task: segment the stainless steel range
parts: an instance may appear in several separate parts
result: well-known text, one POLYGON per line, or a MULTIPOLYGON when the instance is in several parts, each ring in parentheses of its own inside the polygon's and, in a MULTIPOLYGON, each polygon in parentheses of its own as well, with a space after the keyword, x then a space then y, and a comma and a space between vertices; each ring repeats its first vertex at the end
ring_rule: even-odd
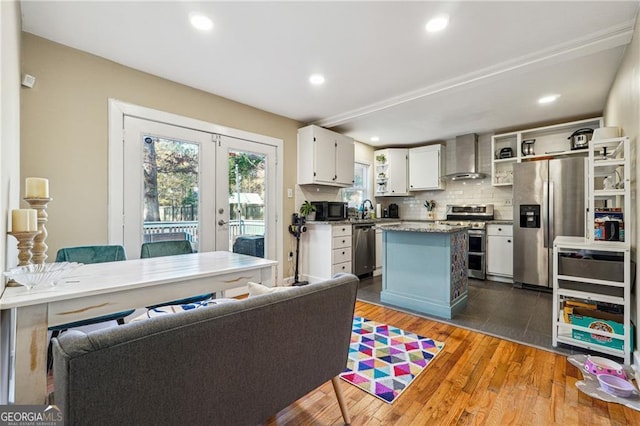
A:
POLYGON ((451 225, 466 226, 470 228, 468 231, 468 276, 470 277, 484 280, 486 272, 486 221, 494 220, 494 204, 483 204, 481 205, 447 205, 446 214, 447 220, 439 222, 451 225))

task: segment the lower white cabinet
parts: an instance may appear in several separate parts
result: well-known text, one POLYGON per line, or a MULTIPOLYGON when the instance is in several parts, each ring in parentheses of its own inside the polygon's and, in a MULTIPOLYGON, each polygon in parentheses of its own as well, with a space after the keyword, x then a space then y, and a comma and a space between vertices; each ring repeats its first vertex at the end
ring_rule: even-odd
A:
POLYGON ((486 275, 488 280, 498 281, 512 283, 513 281, 513 226, 501 224, 487 224, 487 230, 486 253, 487 258, 486 269, 486 275))
POLYGON ((307 223, 308 231, 301 236, 300 247, 300 262, 299 273, 302 280, 307 280, 311 282, 316 282, 329 279, 337 273, 352 273, 352 224, 319 224, 307 223))

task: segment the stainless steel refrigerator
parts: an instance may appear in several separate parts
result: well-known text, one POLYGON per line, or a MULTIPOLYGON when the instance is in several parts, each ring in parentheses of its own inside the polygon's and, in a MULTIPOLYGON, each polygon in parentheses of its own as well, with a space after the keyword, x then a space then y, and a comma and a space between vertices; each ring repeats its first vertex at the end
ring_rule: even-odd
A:
POLYGON ((586 158, 569 158, 546 160, 530 161, 514 164, 513 199, 514 217, 514 243, 513 247, 514 283, 518 286, 529 286, 552 287, 552 261, 553 241, 556 236, 585 236, 586 203, 585 198, 585 170, 586 158))

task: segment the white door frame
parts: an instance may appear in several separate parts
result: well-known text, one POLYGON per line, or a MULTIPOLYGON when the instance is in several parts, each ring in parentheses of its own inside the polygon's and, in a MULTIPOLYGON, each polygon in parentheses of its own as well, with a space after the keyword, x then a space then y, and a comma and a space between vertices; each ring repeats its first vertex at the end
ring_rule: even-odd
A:
POLYGON ((124 186, 123 172, 124 161, 124 117, 129 116, 215 134, 219 134, 275 146, 277 159, 276 166, 276 182, 275 186, 276 200, 276 259, 278 263, 278 271, 276 275, 276 286, 283 280, 283 224, 282 220, 283 192, 283 173, 284 143, 281 139, 249 132, 149 108, 136 105, 110 98, 108 102, 108 125, 109 129, 108 170, 108 240, 109 244, 122 244, 124 224, 124 208, 122 195, 124 186), (120 188, 120 191, 112 191, 112 188, 120 188))

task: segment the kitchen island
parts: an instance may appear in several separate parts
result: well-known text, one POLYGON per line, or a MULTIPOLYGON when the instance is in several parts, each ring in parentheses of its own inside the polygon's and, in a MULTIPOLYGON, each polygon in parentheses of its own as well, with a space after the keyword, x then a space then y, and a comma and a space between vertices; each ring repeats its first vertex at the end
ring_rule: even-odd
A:
POLYGON ((383 232, 383 269, 381 301, 389 304, 427 314, 450 319, 458 312, 464 309, 467 303, 468 281, 467 274, 468 244, 467 227, 415 222, 409 222, 398 225, 378 225, 383 232))

